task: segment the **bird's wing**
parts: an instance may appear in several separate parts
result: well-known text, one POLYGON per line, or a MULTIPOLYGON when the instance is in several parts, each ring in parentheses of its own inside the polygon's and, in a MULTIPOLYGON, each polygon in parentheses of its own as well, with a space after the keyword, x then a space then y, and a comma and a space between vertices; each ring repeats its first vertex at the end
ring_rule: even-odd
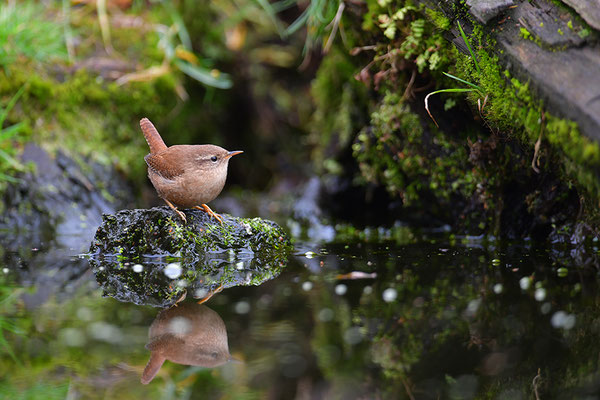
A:
POLYGON ((185 170, 183 165, 181 163, 173 162, 176 160, 171 160, 173 154, 166 153, 160 153, 158 154, 149 154, 145 156, 145 160, 149 168, 156 174, 161 176, 166 179, 172 180, 179 176, 183 174, 185 170))

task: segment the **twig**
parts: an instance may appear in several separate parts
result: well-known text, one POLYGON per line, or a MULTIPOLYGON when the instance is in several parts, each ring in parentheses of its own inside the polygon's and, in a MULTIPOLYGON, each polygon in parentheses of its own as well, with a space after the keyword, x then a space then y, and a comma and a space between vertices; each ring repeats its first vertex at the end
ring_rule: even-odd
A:
POLYGON ((539 135, 534 147, 534 153, 531 166, 535 172, 539 174, 540 170, 536 167, 539 165, 539 150, 540 150, 543 131, 544 124, 545 120, 545 114, 543 110, 542 113, 540 131, 539 135))
POLYGON ((412 90, 416 77, 417 73, 416 69, 413 69, 410 80, 409 81, 404 92, 403 97, 403 98, 407 100, 412 97, 414 97, 414 93, 412 90))
POLYGON ((413 395, 409 385, 405 378, 402 376, 400 376, 402 382, 406 392, 410 400, 415 400, 414 395, 413 395))
POLYGON ((105 49, 108 54, 112 53, 111 35, 110 30, 110 26, 108 18, 107 8, 107 4, 106 0, 97 0, 97 9, 99 24, 101 29, 101 33, 105 49))
POLYGON ((538 370, 537 374, 533 379, 532 384, 534 391, 534 393, 536 400, 540 400, 538 389, 538 385, 539 381, 541 378, 540 368, 538 368, 538 370))

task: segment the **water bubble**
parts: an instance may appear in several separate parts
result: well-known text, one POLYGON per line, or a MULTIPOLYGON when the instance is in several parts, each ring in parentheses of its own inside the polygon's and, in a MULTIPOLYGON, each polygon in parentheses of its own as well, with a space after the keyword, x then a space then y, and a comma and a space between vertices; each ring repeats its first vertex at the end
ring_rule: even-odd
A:
POLYGON ((313 283, 309 281, 305 281, 307 282, 303 282, 302 287, 303 290, 306 291, 310 291, 313 287, 313 283))
POLYGON ((181 275, 182 271, 182 270, 181 266, 177 263, 170 263, 165 267, 164 271, 163 271, 166 276, 171 279, 175 279, 179 277, 181 275))
POLYGON ((542 314, 548 314, 551 310, 552 307, 550 302, 544 302, 546 303, 542 304, 541 309, 542 314))
POLYGON ((393 288, 389 288, 385 290, 384 290, 382 294, 382 297, 385 302, 389 303, 394 301, 397 297, 397 290, 393 288))
POLYGON ((240 262, 236 263, 236 269, 241 270, 244 268, 244 264, 241 260, 240 262))
POLYGON ((65 328, 60 331, 58 335, 59 340, 64 344, 71 347, 80 347, 84 346, 86 341, 84 333, 80 330, 75 328, 65 328))
POLYGON ((187 318, 178 316, 173 318, 169 321, 168 328, 168 332, 177 335, 183 335, 188 333, 192 331, 192 326, 191 321, 187 318))
POLYGON ((324 308, 319 311, 319 312, 317 316, 320 321, 322 322, 326 322, 331 321, 334 317, 335 314, 333 310, 328 308, 324 308))
POLYGON ((470 317, 474 316, 477 312, 482 302, 482 298, 478 298, 472 300, 468 303, 467 308, 465 311, 466 316, 470 317))
POLYGON ((311 251, 308 251, 305 253, 305 257, 309 259, 310 259, 314 258, 317 254, 311 251))
POLYGON ((524 277, 519 280, 519 282, 520 288, 523 290, 528 290, 531 285, 531 279, 528 277, 524 277))
POLYGON ((236 303, 234 307, 234 311, 238 314, 247 314, 250 310, 250 304, 246 301, 240 301, 236 303))
POLYGON ((491 260, 492 265, 497 266, 499 266, 501 264, 501 260, 497 258, 495 258, 491 260))
POLYGON ((503 292, 503 285, 500 283, 498 283, 494 285, 493 288, 494 293, 499 294, 503 292))
POLYGON ((76 314, 76 315, 79 320, 86 321, 90 321, 92 320, 94 315, 93 312, 89 308, 85 307, 81 307, 77 309, 76 314))
POLYGON ((363 338, 363 335, 359 327, 353 326, 355 327, 351 327, 345 331, 343 336, 345 342, 351 345, 355 345, 361 342, 363 338))
POLYGON ((340 296, 345 294, 347 291, 347 286, 344 284, 339 284, 335 286, 335 293, 340 296))
POLYGON ((208 289, 204 288, 199 288, 195 290, 194 294, 194 298, 201 299, 205 297, 208 293, 208 289))
POLYGON ((120 343, 122 340, 122 334, 120 329, 116 326, 103 321, 99 321, 91 323, 87 326, 88 334, 97 340, 104 341, 110 343, 120 343))
POLYGON ((575 315, 566 313, 565 311, 558 311, 551 317, 551 323, 553 327, 558 328, 562 328, 568 330, 574 327, 576 320, 575 315))
POLYGON ((363 289, 363 293, 367 295, 368 295, 372 294, 373 290, 374 289, 370 286, 365 286, 363 289))
POLYGON ((540 302, 545 300, 546 296, 547 293, 545 288, 538 288, 535 290, 534 297, 535 299, 540 302))
POLYGON ((3 273, 7 274, 9 271, 9 269, 8 268, 4 268, 2 269, 3 273))
POLYGON ((136 264, 132 266, 132 270, 137 273, 141 273, 143 270, 143 265, 139 264, 136 264))

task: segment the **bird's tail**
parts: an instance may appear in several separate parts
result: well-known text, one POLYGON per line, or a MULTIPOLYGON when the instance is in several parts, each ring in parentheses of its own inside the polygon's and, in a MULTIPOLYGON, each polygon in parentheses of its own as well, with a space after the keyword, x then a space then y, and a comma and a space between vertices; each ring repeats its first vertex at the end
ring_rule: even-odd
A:
POLYGON ((140 126, 150 149, 150 153, 154 154, 166 149, 167 147, 162 139, 162 138, 154 126, 148 118, 144 118, 140 120, 140 126))

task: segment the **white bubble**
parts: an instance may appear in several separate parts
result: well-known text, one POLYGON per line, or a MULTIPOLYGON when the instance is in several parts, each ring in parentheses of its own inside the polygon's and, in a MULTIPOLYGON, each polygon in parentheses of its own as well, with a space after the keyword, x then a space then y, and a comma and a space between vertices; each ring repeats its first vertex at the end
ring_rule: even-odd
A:
POLYGON ((576 320, 575 315, 569 314, 564 311, 558 311, 551 317, 551 323, 553 327, 557 328, 570 329, 574 327, 576 320))
POLYGON ((9 269, 8 268, 4 268, 2 269, 3 273, 7 274, 9 271, 9 269))
POLYGON ((549 302, 544 302, 546 303, 542 304, 541 309, 542 314, 548 314, 551 310, 551 303, 549 302))
POLYGON ((397 297, 397 290, 393 288, 389 288, 385 290, 384 290, 382 294, 382 297, 385 302, 393 302, 397 297))
POLYGON ((529 277, 524 277, 520 279, 519 284, 522 290, 528 290, 531 284, 531 281, 529 277))
POLYGON ((465 311, 466 316, 470 317, 475 316, 482 302, 482 298, 478 298, 472 300, 468 303, 467 308, 465 311))
POLYGON ((498 283, 494 285, 493 288, 494 293, 499 294, 503 292, 503 285, 500 283, 498 283))
POLYGON ((86 321, 90 321, 92 320, 94 315, 93 312, 89 308, 85 307, 81 307, 77 309, 76 314, 76 315, 79 320, 86 321))
POLYGON ((546 299, 546 295, 547 293, 545 288, 539 288, 535 290, 534 297, 537 301, 543 301, 546 299))
POLYGON ((205 288, 199 288, 195 290, 194 298, 201 299, 205 297, 208 293, 208 290, 205 288))
POLYGON ((313 287, 313 283, 309 281, 305 281, 307 282, 303 282, 302 287, 303 290, 306 291, 310 291, 313 287))
POLYGON ((335 293, 338 295, 344 295, 347 291, 347 286, 344 284, 339 284, 335 286, 335 293))
POLYGON ((310 259, 314 258, 317 254, 311 251, 308 251, 305 253, 305 257, 309 259, 310 259))
POLYGON ((322 322, 326 322, 331 321, 334 317, 335 314, 333 310, 328 308, 324 308, 319 311, 319 312, 317 316, 320 321, 322 322))
POLYGON ((169 321, 167 331, 175 335, 183 335, 191 332, 192 328, 191 321, 187 318, 179 316, 174 317, 169 321))
POLYGON ((58 335, 60 341, 64 344, 71 347, 80 347, 84 346, 86 341, 84 333, 80 330, 75 328, 65 328, 60 331, 58 335))
POLYGON ((132 266, 132 270, 137 273, 140 273, 144 270, 143 265, 139 264, 136 264, 132 266))
POLYGON ((250 310, 250 304, 246 301, 240 301, 236 303, 234 307, 234 311, 238 314, 247 314, 250 310))
POLYGON ((354 326, 350 328, 345 331, 343 336, 345 342, 351 345, 353 345, 357 344, 361 342, 363 338, 363 335, 359 327, 354 326))
POLYGON ((88 334, 97 340, 104 341, 110 343, 120 343, 122 340, 122 334, 120 329, 116 326, 103 321, 99 321, 91 323, 87 326, 88 334))
POLYGON ((240 270, 244 269, 244 265, 243 261, 239 261, 241 262, 236 263, 236 269, 240 270))
POLYGON ((179 277, 182 273, 182 269, 180 265, 177 263, 170 263, 165 267, 164 271, 163 271, 166 276, 171 279, 175 279, 179 277))
POLYGON ((367 295, 369 295, 373 293, 373 288, 370 286, 365 286, 363 289, 363 293, 367 295))
POLYGON ((181 279, 177 281, 176 285, 180 288, 184 288, 188 286, 188 281, 184 280, 185 279, 181 279))

